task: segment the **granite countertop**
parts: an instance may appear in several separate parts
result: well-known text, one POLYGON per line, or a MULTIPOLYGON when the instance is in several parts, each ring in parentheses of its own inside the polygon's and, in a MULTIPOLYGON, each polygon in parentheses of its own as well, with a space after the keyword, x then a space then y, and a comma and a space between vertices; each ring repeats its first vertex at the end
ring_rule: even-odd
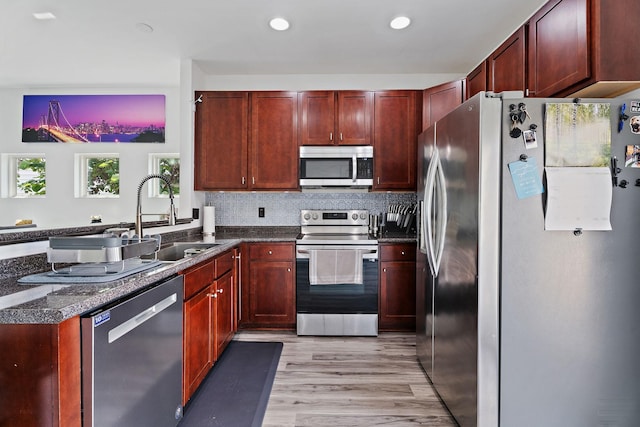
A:
MULTIPOLYGON (((204 238, 200 235, 187 234, 183 237, 184 241, 194 242, 198 241, 215 242, 217 245, 196 255, 173 262, 163 263, 142 272, 133 274, 122 279, 98 284, 43 285, 26 285, 18 283, 18 277, 4 279, 0 280, 0 297, 20 298, 21 295, 34 292, 42 294, 27 302, 21 303, 0 310, 0 323, 35 323, 54 324, 112 302, 153 284, 174 276, 185 269, 218 255, 245 242, 295 242, 299 232, 299 227, 226 227, 218 229, 215 238, 204 238)), ((376 238, 381 243, 415 242, 415 236, 408 236, 403 233, 396 235, 387 235, 376 238)), ((180 242, 181 236, 174 236, 170 241, 180 242)))
POLYGON ((117 300, 131 293, 173 276, 179 272, 219 254, 239 244, 241 240, 232 239, 216 240, 217 245, 196 255, 174 262, 163 263, 158 266, 142 272, 133 274, 122 279, 98 284, 73 284, 53 287, 47 284, 39 285, 26 285, 18 283, 18 278, 0 280, 0 296, 7 295, 18 295, 22 292, 28 292, 41 287, 54 289, 53 291, 40 298, 0 310, 0 323, 59 323, 64 320, 84 313, 110 302, 117 300))

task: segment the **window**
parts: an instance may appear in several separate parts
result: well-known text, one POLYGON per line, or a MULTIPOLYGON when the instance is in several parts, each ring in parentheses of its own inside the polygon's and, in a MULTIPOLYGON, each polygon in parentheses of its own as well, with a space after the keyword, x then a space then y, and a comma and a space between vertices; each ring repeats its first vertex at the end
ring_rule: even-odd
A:
POLYGON ((118 154, 94 154, 88 155, 84 154, 80 155, 76 154, 76 197, 102 198, 119 197, 119 158, 118 154))
MULTIPOLYGON (((167 178, 170 182, 174 196, 178 196, 180 191, 180 163, 179 154, 174 153, 164 154, 156 154, 150 154, 150 173, 155 174, 159 174, 167 178)), ((153 185, 149 185, 149 197, 169 197, 169 192, 166 183, 161 180, 153 180, 153 185)))
POLYGON ((19 157, 15 158, 15 197, 25 197, 46 196, 46 161, 44 157, 19 157))
POLYGON ((6 197, 26 198, 39 197, 45 197, 46 193, 46 162, 44 154, 38 154, 30 153, 28 154, 4 154, 0 155, 0 160, 2 175, 0 179, 0 197, 6 197))

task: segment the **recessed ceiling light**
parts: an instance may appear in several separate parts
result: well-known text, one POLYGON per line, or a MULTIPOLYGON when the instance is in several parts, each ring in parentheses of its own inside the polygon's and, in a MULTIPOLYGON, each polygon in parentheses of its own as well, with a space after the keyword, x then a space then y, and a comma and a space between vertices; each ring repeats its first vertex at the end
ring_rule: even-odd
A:
POLYGON ((155 30, 154 29, 151 25, 145 23, 139 22, 141 23, 136 23, 136 27, 139 31, 147 33, 151 33, 155 30))
POLYGON ((37 13, 33 13, 34 18, 40 20, 51 20, 56 19, 56 17, 53 13, 49 12, 35 12, 37 13))
POLYGON ((290 25, 289 26, 289 22, 286 19, 282 18, 273 18, 269 23, 270 27, 275 30, 279 31, 283 31, 288 29, 290 25))
POLYGON ((404 16, 400 16, 395 18, 390 22, 390 27, 394 29, 403 29, 409 26, 411 22, 410 18, 404 16))

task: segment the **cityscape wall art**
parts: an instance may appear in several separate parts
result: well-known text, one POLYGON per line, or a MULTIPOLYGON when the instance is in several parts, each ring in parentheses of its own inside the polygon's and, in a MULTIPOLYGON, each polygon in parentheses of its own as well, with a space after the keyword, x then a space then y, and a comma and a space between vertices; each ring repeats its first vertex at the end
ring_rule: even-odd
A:
POLYGON ((22 142, 27 143, 165 143, 165 95, 25 95, 23 102, 22 142))

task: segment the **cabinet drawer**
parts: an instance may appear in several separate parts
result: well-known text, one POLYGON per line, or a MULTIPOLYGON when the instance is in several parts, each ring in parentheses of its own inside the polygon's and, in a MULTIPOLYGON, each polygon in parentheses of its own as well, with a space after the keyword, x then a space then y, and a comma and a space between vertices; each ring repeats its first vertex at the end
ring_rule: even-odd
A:
POLYGON ((250 245, 249 254, 251 260, 257 259, 266 260, 280 260, 289 261, 294 259, 294 248, 293 244, 287 243, 270 243, 268 244, 254 244, 250 245))
POLYGON ((233 251, 228 251, 220 255, 215 258, 215 266, 214 277, 218 278, 220 277, 233 268, 234 264, 234 260, 233 251))
POLYGON ((213 282, 214 274, 214 261, 209 261, 204 263, 194 266, 184 272, 184 299, 185 301, 207 285, 213 282))
POLYGON ((416 252, 416 246, 412 243, 404 243, 402 244, 384 244, 380 245, 380 261, 415 261, 416 252))

